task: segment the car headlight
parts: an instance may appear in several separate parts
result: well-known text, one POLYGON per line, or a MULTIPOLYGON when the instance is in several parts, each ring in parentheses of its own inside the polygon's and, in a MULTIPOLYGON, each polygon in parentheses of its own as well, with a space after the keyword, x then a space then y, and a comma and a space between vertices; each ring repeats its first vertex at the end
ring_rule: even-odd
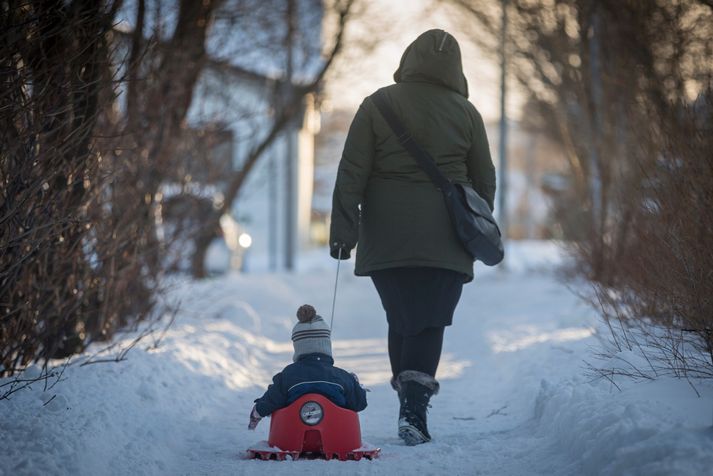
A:
POLYGON ((316 425, 322 421, 323 415, 323 409, 319 403, 313 401, 309 401, 302 405, 300 412, 300 417, 303 423, 311 426, 316 425))

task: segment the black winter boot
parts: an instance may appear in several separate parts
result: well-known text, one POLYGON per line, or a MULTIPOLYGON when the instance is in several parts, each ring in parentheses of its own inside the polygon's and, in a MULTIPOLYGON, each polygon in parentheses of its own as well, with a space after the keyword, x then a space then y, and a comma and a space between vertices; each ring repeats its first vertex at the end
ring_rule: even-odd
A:
POLYGON ((412 446, 430 441, 431 437, 427 427, 427 410, 431 396, 438 393, 439 384, 432 376, 418 371, 408 370, 402 372, 397 378, 397 385, 400 403, 400 408, 398 428, 399 437, 403 439, 408 446, 412 446))

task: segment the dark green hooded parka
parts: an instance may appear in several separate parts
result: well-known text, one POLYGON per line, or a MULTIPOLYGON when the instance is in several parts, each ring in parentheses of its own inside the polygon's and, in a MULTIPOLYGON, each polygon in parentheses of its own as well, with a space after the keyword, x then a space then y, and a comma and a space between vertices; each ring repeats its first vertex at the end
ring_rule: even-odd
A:
MULTIPOLYGON (((473 277, 473 261, 456 236, 441 193, 398 141, 369 97, 362 103, 351 125, 339 166, 333 198, 330 237, 331 254, 336 257, 335 248, 341 246, 349 250, 357 246, 355 275, 367 275, 376 270, 400 267, 423 266, 449 269, 465 274, 470 281, 473 277)), ((454 37, 442 30, 433 29, 423 33, 406 49, 394 77, 396 84, 383 88, 389 104, 419 144, 433 156, 441 172, 453 181, 472 186, 493 207, 495 192, 495 173, 481 116, 468 99, 468 86, 462 71, 460 48, 454 37)))

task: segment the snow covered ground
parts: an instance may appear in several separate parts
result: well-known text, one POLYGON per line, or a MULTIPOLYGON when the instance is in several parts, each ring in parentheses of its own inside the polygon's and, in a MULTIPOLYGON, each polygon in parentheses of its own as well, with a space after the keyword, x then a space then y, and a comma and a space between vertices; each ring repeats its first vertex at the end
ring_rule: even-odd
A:
MULTIPOLYGON (((439 374, 442 392, 433 399, 429 419, 433 443, 405 448, 396 435, 397 399, 389 384, 385 318, 370 280, 353 276, 350 262, 342 266, 333 335, 336 364, 359 374, 362 382, 371 389, 368 408, 361 414, 363 439, 383 449, 377 461, 325 461, 267 462, 244 459, 244 449, 267 436, 269 420, 262 421, 254 433, 246 429, 252 400, 262 394, 272 375, 291 361, 290 333, 298 305, 311 302, 328 320, 336 263, 322 252, 302 261, 299 273, 234 275, 193 283, 179 283, 171 295, 183 303, 176 321, 158 349, 146 350, 152 340, 143 340, 123 362, 67 367, 62 381, 47 392, 40 383, 0 403, 0 475, 209 474, 282 475, 305 474, 417 474, 421 475, 530 474, 713 474, 713 383, 697 382, 698 398, 688 382, 668 379, 642 383, 620 380, 621 392, 605 381, 591 381, 584 373, 584 363, 598 347, 596 315, 555 278, 554 267, 562 258, 551 243, 522 243, 510 247, 508 271, 478 268, 475 282, 466 286, 452 327, 448 329, 439 374)), ((38 369, 30 369, 25 376, 37 375, 38 369)))

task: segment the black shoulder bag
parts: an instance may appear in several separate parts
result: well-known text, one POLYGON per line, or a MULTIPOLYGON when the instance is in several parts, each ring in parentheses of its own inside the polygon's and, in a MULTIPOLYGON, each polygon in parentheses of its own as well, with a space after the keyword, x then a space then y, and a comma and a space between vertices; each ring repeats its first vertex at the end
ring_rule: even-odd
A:
POLYGON ((460 239, 465 249, 470 253, 474 260, 479 260, 491 267, 501 262, 504 257, 504 249, 499 228, 486 201, 471 187, 449 181, 439 170, 431 155, 417 144, 387 103, 383 90, 371 96, 373 101, 401 144, 410 154, 442 193, 457 235, 460 239))

